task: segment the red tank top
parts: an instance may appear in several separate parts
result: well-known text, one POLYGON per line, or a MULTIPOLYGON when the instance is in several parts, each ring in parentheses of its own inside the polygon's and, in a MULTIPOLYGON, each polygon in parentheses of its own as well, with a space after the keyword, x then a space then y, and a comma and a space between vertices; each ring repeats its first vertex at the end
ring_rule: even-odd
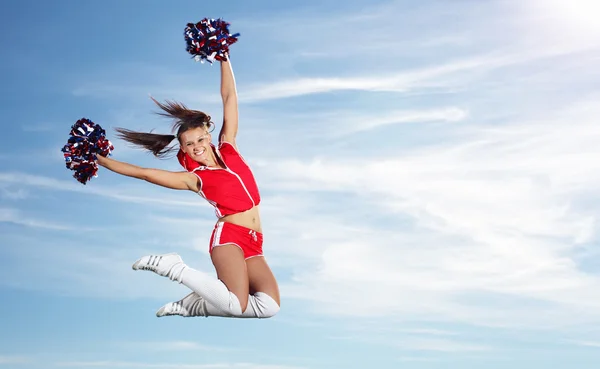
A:
POLYGON ((248 210, 260 203, 260 196, 257 184, 250 168, 241 155, 230 142, 221 141, 218 147, 211 145, 216 154, 221 158, 225 165, 225 169, 204 166, 195 161, 191 157, 180 150, 177 155, 180 164, 189 172, 196 174, 200 181, 198 194, 207 200, 215 209, 216 216, 220 218, 224 216, 248 210))

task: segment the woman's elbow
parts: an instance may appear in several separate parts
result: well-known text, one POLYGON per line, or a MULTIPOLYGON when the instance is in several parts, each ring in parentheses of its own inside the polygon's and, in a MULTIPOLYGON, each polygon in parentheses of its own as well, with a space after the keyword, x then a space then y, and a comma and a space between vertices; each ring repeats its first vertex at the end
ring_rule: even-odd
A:
POLYGON ((152 170, 148 168, 143 168, 139 167, 132 173, 132 177, 148 182, 152 182, 152 178, 153 178, 152 174, 152 170))
POLYGON ((221 89, 221 95, 223 102, 226 102, 237 99, 237 93, 235 89, 236 88, 224 88, 226 89, 221 89))

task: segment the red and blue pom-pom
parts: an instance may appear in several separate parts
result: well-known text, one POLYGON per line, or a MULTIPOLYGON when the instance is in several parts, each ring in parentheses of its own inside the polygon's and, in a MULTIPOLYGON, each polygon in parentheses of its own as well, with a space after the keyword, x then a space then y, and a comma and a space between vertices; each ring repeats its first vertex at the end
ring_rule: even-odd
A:
POLYGON ((186 51, 193 56, 196 61, 204 62, 205 60, 212 64, 214 60, 226 61, 228 56, 230 46, 238 41, 239 33, 234 34, 230 34, 229 29, 229 23, 220 19, 213 19, 206 18, 196 23, 188 23, 184 31, 185 40, 187 45, 186 51))
POLYGON ((99 125, 86 118, 81 118, 71 127, 70 136, 67 143, 61 150, 64 154, 64 158, 68 169, 75 171, 73 175, 78 181, 85 185, 92 177, 97 177, 98 168, 96 155, 106 156, 110 155, 114 147, 110 141, 105 136, 105 130, 99 125))

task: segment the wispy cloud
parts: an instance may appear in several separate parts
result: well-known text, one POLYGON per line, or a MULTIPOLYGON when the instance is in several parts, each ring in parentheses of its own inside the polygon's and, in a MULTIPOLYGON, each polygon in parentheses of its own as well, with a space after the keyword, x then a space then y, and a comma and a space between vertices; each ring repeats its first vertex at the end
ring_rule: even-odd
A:
POLYGON ((400 71, 388 71, 368 76, 346 77, 320 77, 289 79, 274 82, 246 86, 240 93, 240 100, 244 102, 253 102, 294 97, 305 95, 326 93, 340 91, 391 92, 404 93, 421 91, 431 93, 467 88, 469 84, 498 69, 520 65, 526 65, 535 61, 562 56, 577 52, 577 48, 569 47, 561 48, 534 50, 521 50, 500 55, 484 55, 449 61, 426 67, 405 69, 400 71))
POLYGON ((422 68, 404 72, 388 73, 370 76, 346 77, 321 77, 292 79, 280 81, 268 84, 249 86, 240 91, 240 100, 244 102, 252 102, 293 97, 297 96, 346 90, 390 92, 405 92, 422 89, 443 89, 454 87, 456 83, 450 83, 441 79, 441 77, 454 73, 462 72, 478 68, 489 67, 493 64, 487 59, 476 59, 459 61, 437 66, 422 68))
MULTIPOLYGON (((283 76, 265 83, 244 84, 240 90, 240 101, 253 102, 340 91, 391 92, 432 92, 456 89, 472 89, 474 83, 492 75, 519 67, 526 68, 534 63, 546 62, 566 56, 597 50, 598 31, 591 37, 589 30, 558 34, 562 28, 557 27, 553 17, 543 16, 525 6, 508 6, 499 2, 491 2, 483 7, 474 7, 468 2, 453 2, 450 10, 448 4, 423 4, 407 9, 402 2, 390 2, 380 5, 367 7, 360 12, 331 18, 326 15, 311 15, 310 27, 306 27, 305 14, 290 15, 285 19, 276 19, 257 27, 282 30, 271 35, 274 40, 293 40, 295 55, 300 56, 302 65, 316 58, 314 66, 302 77, 283 76), (335 42, 315 43, 312 39, 320 39, 322 35, 336 33, 335 42), (342 74, 334 68, 322 67, 323 62, 344 66, 342 74), (461 13, 460 20, 453 21, 447 17, 449 11, 461 13), (365 68, 363 60, 370 60, 377 67, 365 68), (548 37, 547 26, 554 26, 554 37, 548 37), (444 24, 444 28, 422 26, 437 23, 444 24), (496 14, 492 21, 488 15, 491 11, 496 14), (500 35, 492 29, 504 29, 500 35), (356 33, 356 29, 370 30, 356 33), (480 30, 474 35, 472 29, 480 30), (343 22, 346 17, 352 21, 343 22)), ((558 4, 554 10, 554 18, 560 14, 558 4)))
POLYGON ((399 358, 398 357, 398 361, 403 362, 430 362, 439 361, 442 359, 438 358, 425 357, 411 356, 403 356, 399 358))
MULTIPOLYGON (((447 16, 449 10, 445 4, 424 4, 407 10, 402 2, 390 2, 382 5, 368 7, 335 17, 319 14, 289 14, 258 24, 253 20, 240 19, 236 24, 245 29, 244 33, 258 44, 281 43, 294 45, 286 57, 281 56, 283 67, 269 68, 269 73, 238 80, 240 103, 255 103, 314 94, 349 91, 408 93, 430 93, 473 89, 473 85, 484 78, 517 67, 528 68, 532 63, 547 61, 571 55, 597 50, 596 40, 583 31, 550 37, 544 31, 554 18, 541 16, 526 7, 507 7, 493 1, 486 6, 473 8, 469 2, 454 2, 451 10, 464 16, 452 22, 447 16), (295 69, 296 63, 306 64, 312 61, 315 65, 299 76, 295 69), (324 34, 335 35, 335 42, 315 43, 312 39, 321 39, 324 34), (447 28, 425 27, 422 25, 443 22, 447 28), (371 60, 377 67, 365 68, 364 59, 371 60), (495 12, 494 27, 490 27, 489 12, 495 12), (262 29, 278 29, 278 32, 261 32, 262 29), (323 63, 332 63, 333 68, 323 67, 323 63), (492 29, 504 29, 500 35, 492 29), (472 29, 482 30, 474 35, 472 29), (369 32, 355 32, 367 28, 369 32)), ((220 101, 218 94, 206 94, 179 71, 148 64, 120 64, 113 67, 107 77, 101 72, 97 82, 89 82, 75 89, 75 94, 108 97, 117 96, 141 99, 151 92, 183 101, 202 101, 206 109, 215 109, 220 101), (158 76, 153 81, 148 83, 148 76, 158 76), (122 75, 126 75, 128 83, 124 85, 122 75)), ((216 82, 211 74, 210 82, 216 82)))
POLYGON ((55 364, 55 366, 62 367, 75 367, 86 368, 90 367, 99 368, 160 368, 169 369, 173 368, 188 369, 300 369, 305 368, 300 366, 273 365, 269 364, 235 363, 200 364, 170 363, 151 363, 137 362, 115 361, 81 361, 77 362, 60 362, 55 364))
POLYGON ((86 231, 93 230, 93 228, 85 227, 75 227, 68 225, 45 220, 32 218, 17 209, 5 208, 0 208, 0 222, 12 223, 18 225, 35 228, 39 228, 64 231, 73 230, 86 231))
POLYGON ((412 329, 400 329, 399 331, 404 333, 413 334, 423 335, 442 336, 453 336, 458 335, 458 333, 439 329, 421 328, 416 328, 412 329))
POLYGON ((29 194, 28 193, 25 189, 20 188, 15 190, 3 187, 0 188, 1 196, 2 198, 12 200, 21 200, 27 198, 29 194))
POLYGON ((493 348, 489 346, 480 344, 444 339, 434 339, 413 338, 396 344, 396 346, 404 350, 419 351, 427 351, 451 353, 468 352, 480 352, 493 350, 493 348))
POLYGON ((347 335, 330 337, 330 339, 338 340, 351 341, 393 348, 395 350, 413 354, 417 352, 422 352, 426 354, 435 353, 458 354, 470 352, 475 353, 490 352, 498 349, 495 347, 483 344, 467 337, 461 339, 457 338, 458 335, 450 332, 432 329, 391 329, 387 332, 374 329, 370 329, 366 328, 357 329, 358 333, 347 335))
POLYGON ((571 342, 577 345, 587 347, 596 348, 600 349, 600 341, 573 341, 571 342))
MULTIPOLYGON (((585 196, 593 196, 600 183, 597 167, 600 155, 596 142, 600 134, 595 121, 598 109, 590 99, 537 117, 536 121, 519 121, 494 128, 462 127, 462 133, 451 141, 413 150, 395 158, 346 159, 322 156, 316 161, 294 160, 272 161, 269 166, 272 179, 266 181, 291 189, 315 193, 346 194, 357 201, 369 201, 374 207, 364 213, 385 214, 391 230, 370 227, 363 218, 364 229, 348 220, 351 214, 337 215, 337 222, 329 222, 331 238, 324 244, 316 265, 308 270, 297 272, 293 283, 286 284, 284 290, 295 298, 315 300, 318 311, 362 316, 389 315, 458 320, 483 324, 530 325, 563 324, 600 319, 598 315, 600 279, 578 267, 575 255, 577 248, 597 238, 597 219, 581 202, 585 196), (341 231, 340 223, 355 224, 353 233, 336 233, 341 231), (540 317, 531 311, 531 306, 543 307, 548 314, 540 317), (362 299, 355 299, 357 289, 361 291, 362 299)), ((321 227, 311 226, 312 232, 320 232, 321 227)))
POLYGON ((39 188, 52 191, 67 192, 75 192, 79 193, 105 197, 126 202, 141 204, 156 204, 170 206, 197 207, 208 206, 200 201, 185 201, 172 199, 172 195, 167 195, 168 192, 155 196, 140 196, 139 192, 155 193, 157 187, 147 186, 147 192, 136 188, 129 191, 127 189, 123 190, 123 185, 118 188, 107 188, 104 186, 97 186, 90 181, 87 185, 78 184, 74 179, 70 181, 60 180, 51 177, 39 176, 21 172, 0 172, 0 183, 13 184, 17 184, 28 187, 39 188))
POLYGON ((12 356, 0 355, 0 365, 25 365, 31 363, 33 360, 29 358, 20 356, 12 356))
POLYGON ((397 124, 410 123, 445 122, 444 123, 463 121, 468 116, 468 112, 464 109, 456 107, 425 110, 401 111, 391 111, 380 114, 375 113, 371 115, 359 113, 354 113, 346 111, 337 113, 328 113, 329 121, 321 119, 318 120, 328 130, 333 131, 335 135, 356 133, 397 124))
POLYGON ((197 342, 189 341, 166 341, 162 342, 130 342, 120 343, 118 344, 140 350, 161 351, 186 351, 190 350, 197 351, 211 351, 215 352, 222 351, 230 351, 231 349, 223 347, 219 347, 210 345, 205 345, 197 342))
POLYGON ((161 231, 144 238, 144 222, 137 225, 137 232, 141 235, 133 241, 122 234, 108 234, 90 237, 86 234, 74 236, 71 234, 48 236, 41 243, 39 238, 25 234, 9 234, 3 237, 3 242, 10 244, 19 244, 19 248, 6 248, 2 250, 4 260, 14 260, 0 269, 1 285, 22 290, 41 291, 59 296, 86 297, 97 299, 137 299, 141 297, 155 299, 158 308, 168 301, 176 301, 190 292, 182 286, 156 276, 151 273, 133 271, 131 266, 140 256, 156 253, 178 252, 191 266, 209 272, 214 269, 208 258, 197 260, 197 248, 207 249, 210 229, 206 229, 205 233, 187 229, 188 235, 182 227, 161 231), (201 239, 200 247, 198 240, 191 236, 201 239))

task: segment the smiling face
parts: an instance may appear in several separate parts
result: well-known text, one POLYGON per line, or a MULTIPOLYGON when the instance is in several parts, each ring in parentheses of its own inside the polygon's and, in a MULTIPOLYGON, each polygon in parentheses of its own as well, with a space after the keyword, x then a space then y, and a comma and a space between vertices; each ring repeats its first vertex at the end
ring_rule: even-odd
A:
POLYGON ((190 156, 194 160, 200 163, 200 164, 210 166, 215 164, 215 157, 210 145, 211 141, 211 135, 204 126, 187 130, 179 135, 180 146, 182 151, 190 156))

